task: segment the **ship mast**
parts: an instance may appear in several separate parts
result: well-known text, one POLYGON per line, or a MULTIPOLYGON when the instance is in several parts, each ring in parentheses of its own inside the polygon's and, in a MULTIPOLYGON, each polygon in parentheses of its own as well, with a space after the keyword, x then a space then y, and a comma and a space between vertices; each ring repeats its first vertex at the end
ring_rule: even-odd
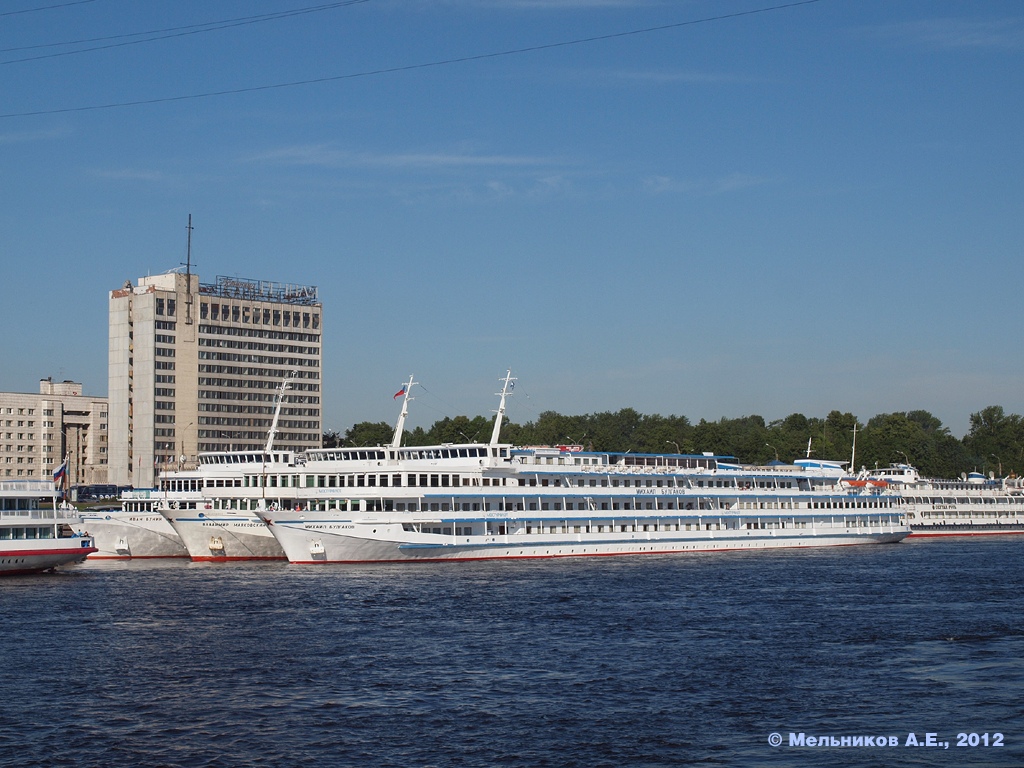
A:
POLYGON ((391 447, 398 448, 401 446, 401 439, 404 432, 404 426, 405 420, 408 414, 408 404, 411 399, 410 395, 412 386, 415 384, 412 374, 408 383, 402 388, 398 394, 404 395, 402 409, 393 436, 391 447))
POLYGON ((297 377, 297 371, 293 370, 290 375, 283 380, 280 386, 276 397, 275 410, 265 449, 265 452, 269 454, 272 450, 274 439, 276 435, 279 418, 284 399, 285 393, 294 378, 297 377))
POLYGON ((514 387, 515 378, 511 377, 511 371, 508 370, 506 376, 503 380, 503 389, 499 394, 501 398, 494 425, 491 437, 490 444, 495 445, 498 443, 500 431, 505 414, 506 408, 506 399, 508 395, 514 387))
POLYGON ((853 428, 853 434, 851 455, 850 468, 850 473, 852 474, 856 473, 855 464, 856 438, 857 430, 857 425, 855 421, 853 428))

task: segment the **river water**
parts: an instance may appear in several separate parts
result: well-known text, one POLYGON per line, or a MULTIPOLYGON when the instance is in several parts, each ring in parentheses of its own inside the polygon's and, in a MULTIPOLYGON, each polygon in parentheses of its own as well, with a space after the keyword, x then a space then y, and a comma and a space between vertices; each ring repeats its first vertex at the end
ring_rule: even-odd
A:
POLYGON ((296 566, 283 563, 95 562, 44 575, 0 579, 0 766, 812 766, 1024 766, 1024 536, 910 541, 895 545, 694 555, 370 566, 296 566))

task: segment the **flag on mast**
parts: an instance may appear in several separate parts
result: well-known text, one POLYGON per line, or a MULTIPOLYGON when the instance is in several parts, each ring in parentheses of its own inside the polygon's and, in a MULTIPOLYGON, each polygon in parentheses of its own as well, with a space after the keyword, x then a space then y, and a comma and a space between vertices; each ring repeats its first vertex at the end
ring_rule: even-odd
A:
POLYGON ((55 483, 59 483, 66 473, 68 461, 66 457, 61 465, 54 471, 53 475, 53 479, 55 483))

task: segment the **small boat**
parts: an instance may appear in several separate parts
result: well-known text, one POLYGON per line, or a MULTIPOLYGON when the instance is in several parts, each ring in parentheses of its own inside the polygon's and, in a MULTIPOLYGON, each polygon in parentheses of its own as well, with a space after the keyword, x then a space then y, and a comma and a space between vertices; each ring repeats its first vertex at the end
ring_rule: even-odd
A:
POLYGON ((60 492, 47 480, 0 481, 0 575, 32 573, 52 570, 60 566, 82 562, 89 555, 97 551, 91 536, 75 532, 71 527, 81 522, 78 511, 71 506, 60 501, 60 492))

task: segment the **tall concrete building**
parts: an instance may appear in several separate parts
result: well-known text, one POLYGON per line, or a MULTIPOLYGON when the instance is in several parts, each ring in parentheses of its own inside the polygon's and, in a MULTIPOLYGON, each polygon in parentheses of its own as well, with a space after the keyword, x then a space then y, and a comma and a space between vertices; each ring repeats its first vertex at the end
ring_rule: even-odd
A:
POLYGON ((83 395, 83 384, 71 381, 55 382, 48 378, 40 380, 39 394, 19 393, 0 393, 0 479, 49 479, 64 460, 68 458, 67 477, 69 484, 106 484, 108 475, 108 413, 107 398, 83 395))
POLYGON ((274 446, 299 451, 322 444, 321 374, 322 368, 322 309, 315 287, 224 277, 211 284, 201 284, 198 276, 185 270, 139 279, 134 287, 130 281, 109 295, 109 482, 151 488, 159 471, 194 464, 198 452, 228 450, 259 450, 265 446, 275 411, 275 401, 283 383, 289 380, 274 446))

